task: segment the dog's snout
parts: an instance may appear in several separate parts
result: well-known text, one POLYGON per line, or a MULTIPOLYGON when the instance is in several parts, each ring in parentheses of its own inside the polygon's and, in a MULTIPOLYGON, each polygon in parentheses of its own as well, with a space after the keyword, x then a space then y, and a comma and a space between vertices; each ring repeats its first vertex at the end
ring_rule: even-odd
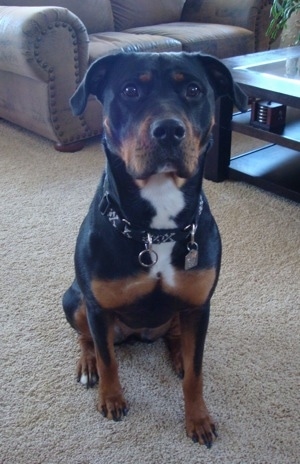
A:
POLYGON ((154 122, 151 126, 151 134, 153 138, 157 140, 160 145, 170 145, 174 146, 179 145, 184 138, 186 132, 184 124, 180 120, 176 119, 165 119, 159 120, 154 122))

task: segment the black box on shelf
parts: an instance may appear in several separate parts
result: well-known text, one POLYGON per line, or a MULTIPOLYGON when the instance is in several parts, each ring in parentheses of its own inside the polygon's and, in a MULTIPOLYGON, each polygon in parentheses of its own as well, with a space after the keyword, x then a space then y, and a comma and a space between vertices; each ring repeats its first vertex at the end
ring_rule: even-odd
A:
POLYGON ((270 101, 256 100, 252 102, 251 113, 251 117, 250 124, 254 126, 268 131, 275 132, 282 132, 285 125, 286 117, 286 107, 285 105, 270 101))

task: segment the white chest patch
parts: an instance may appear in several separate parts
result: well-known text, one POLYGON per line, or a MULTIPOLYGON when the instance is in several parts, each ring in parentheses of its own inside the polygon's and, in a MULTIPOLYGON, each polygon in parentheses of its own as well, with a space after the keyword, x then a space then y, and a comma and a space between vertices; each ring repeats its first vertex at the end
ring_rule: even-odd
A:
MULTIPOLYGON (((150 225, 151 228, 162 229, 171 229, 177 227, 174 219, 180 212, 184 208, 185 204, 183 193, 179 190, 171 178, 164 174, 158 174, 151 177, 146 186, 141 189, 141 196, 152 204, 156 212, 150 225)), ((153 250, 158 254, 158 262, 150 269, 150 276, 155 278, 159 273, 169 286, 174 286, 174 269, 171 263, 171 255, 174 244, 173 242, 158 244, 153 246, 153 250)))

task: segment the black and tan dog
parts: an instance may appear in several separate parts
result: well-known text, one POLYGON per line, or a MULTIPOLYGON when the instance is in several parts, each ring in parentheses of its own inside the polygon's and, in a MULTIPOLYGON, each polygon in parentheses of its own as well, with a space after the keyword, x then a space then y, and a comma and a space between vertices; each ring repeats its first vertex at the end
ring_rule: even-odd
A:
POLYGON ((92 387, 100 376, 98 408, 108 419, 119 420, 127 414, 128 406, 121 389, 113 345, 134 336, 148 342, 164 335, 169 348, 175 370, 183 379, 183 386, 187 433, 193 440, 210 447, 216 435, 216 428, 207 410, 202 394, 202 360, 209 315, 210 300, 216 285, 220 268, 221 248, 219 233, 202 190, 202 181, 205 155, 209 146, 214 117, 215 99, 227 94, 241 110, 246 110, 246 97, 234 83, 230 73, 221 62, 209 56, 180 53, 122 53, 102 58, 92 64, 71 100, 71 105, 76 116, 84 111, 89 94, 96 95, 103 105, 104 119, 104 135, 103 142, 107 158, 106 168, 88 213, 80 229, 75 254, 76 279, 62 299, 67 319, 79 334, 81 357, 78 364, 78 381, 92 387))

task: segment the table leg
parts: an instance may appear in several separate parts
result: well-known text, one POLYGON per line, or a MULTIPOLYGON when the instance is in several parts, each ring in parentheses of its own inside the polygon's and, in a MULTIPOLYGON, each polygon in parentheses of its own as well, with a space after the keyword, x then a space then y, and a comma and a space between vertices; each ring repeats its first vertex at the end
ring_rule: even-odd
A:
POLYGON ((213 144, 207 155, 205 166, 205 173, 204 175, 206 179, 216 182, 220 182, 228 178, 228 168, 230 163, 231 143, 231 123, 233 108, 233 102, 227 97, 223 97, 218 100, 216 104, 215 121, 215 125, 213 129, 213 144))

